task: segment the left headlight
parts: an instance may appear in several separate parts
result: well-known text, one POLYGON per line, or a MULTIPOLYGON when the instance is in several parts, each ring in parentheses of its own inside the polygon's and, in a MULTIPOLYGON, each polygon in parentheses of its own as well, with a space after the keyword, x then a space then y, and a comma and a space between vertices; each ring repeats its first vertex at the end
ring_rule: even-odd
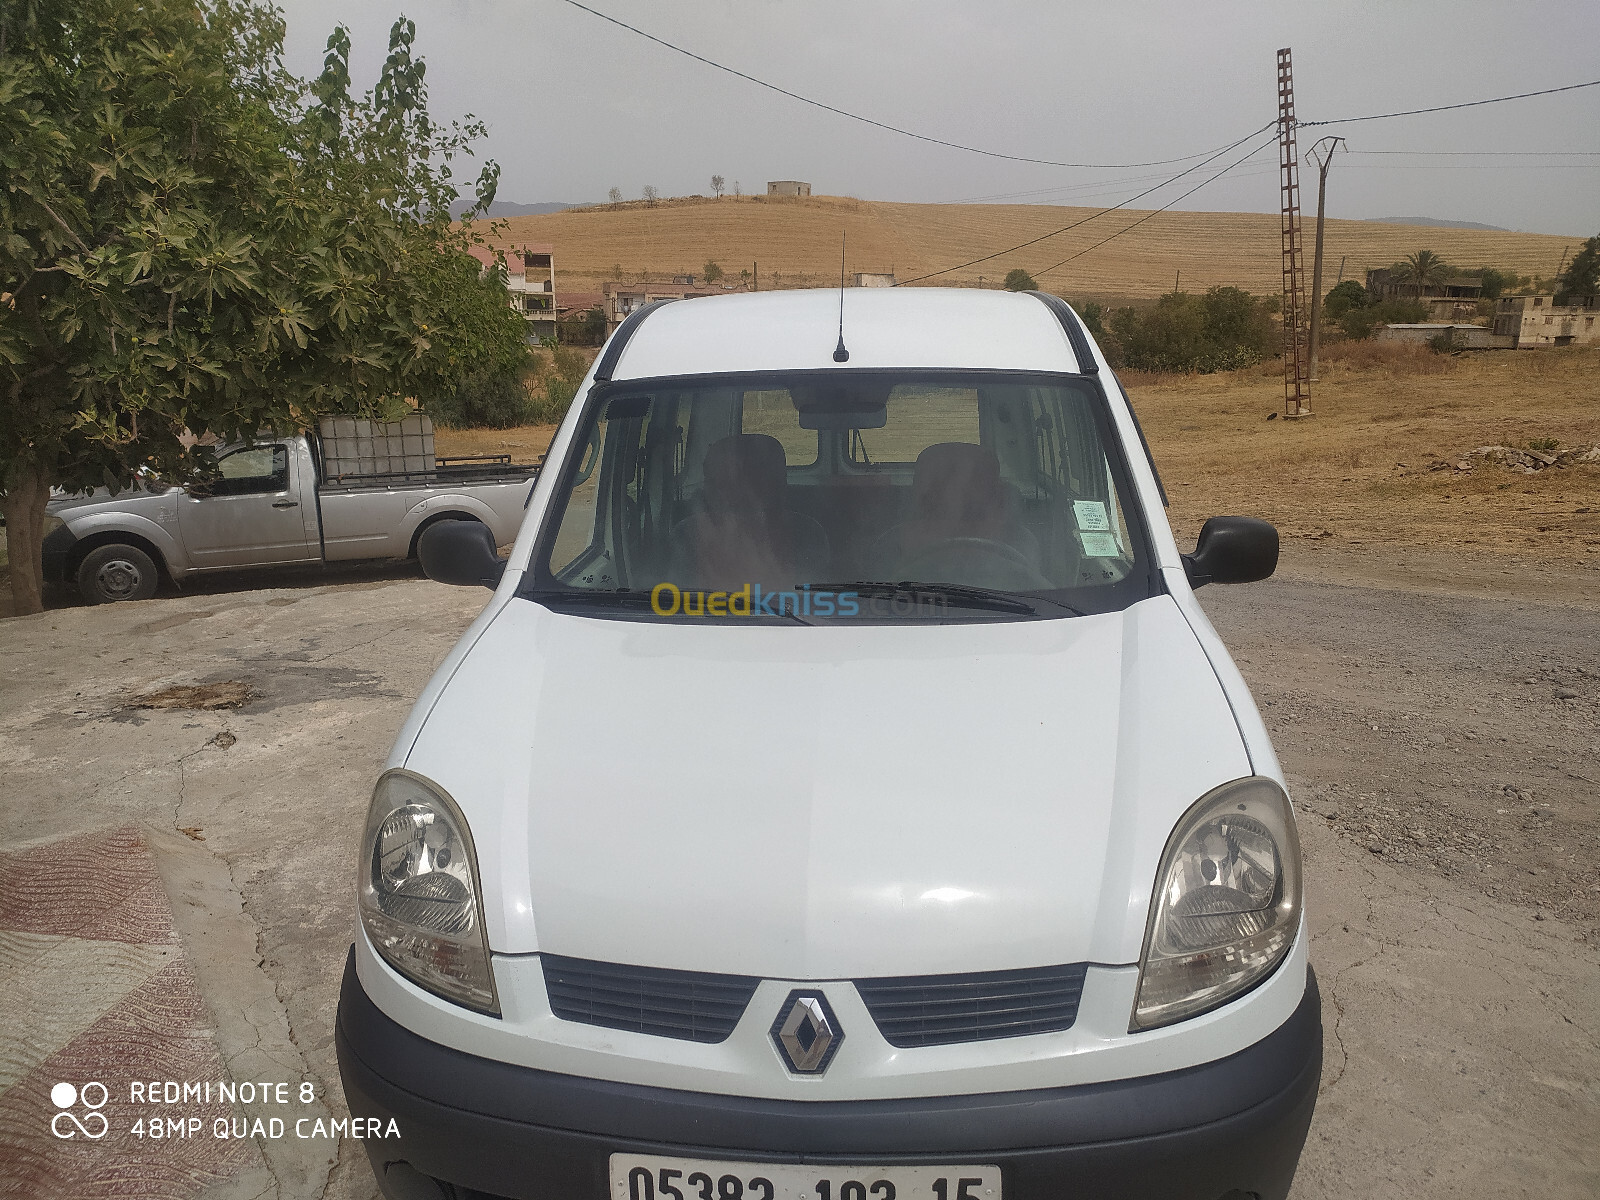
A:
POLYGON ((496 1016, 500 1012, 489 960, 474 847, 468 826, 456 805, 441 788, 415 773, 397 769, 386 772, 376 785, 363 838, 358 889, 358 907, 364 930, 379 954, 396 970, 424 988, 461 1005, 496 1016))
POLYGON ((1282 962, 1292 945, 1301 920, 1301 861, 1297 831, 1287 795, 1274 780, 1251 776, 1218 787, 1195 803, 1178 823, 1165 848, 1148 919, 1138 992, 1130 1033, 1171 1024, 1222 1005, 1260 982, 1282 962))

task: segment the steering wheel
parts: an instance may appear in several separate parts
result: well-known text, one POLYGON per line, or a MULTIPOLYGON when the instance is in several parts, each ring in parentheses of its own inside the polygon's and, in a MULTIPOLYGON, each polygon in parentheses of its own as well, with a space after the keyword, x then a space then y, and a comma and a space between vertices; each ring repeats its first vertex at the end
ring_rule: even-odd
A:
POLYGON ((1031 591, 1055 587, 1017 547, 999 540, 975 537, 955 537, 945 539, 902 556, 896 571, 901 578, 931 583, 942 582, 994 588, 998 590, 1031 591))

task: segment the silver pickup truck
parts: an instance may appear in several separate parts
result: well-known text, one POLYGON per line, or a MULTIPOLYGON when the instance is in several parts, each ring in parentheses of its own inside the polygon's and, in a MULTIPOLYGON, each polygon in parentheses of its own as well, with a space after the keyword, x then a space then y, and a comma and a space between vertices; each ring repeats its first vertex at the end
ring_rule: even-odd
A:
POLYGON ((476 520, 488 528, 498 545, 512 541, 539 467, 513 464, 508 459, 434 459, 429 450, 426 469, 368 474, 326 474, 316 434, 272 437, 216 449, 220 477, 202 487, 139 486, 119 493, 58 498, 48 505, 43 554, 46 580, 74 584, 90 604, 151 597, 163 573, 175 583, 197 572, 369 559, 403 559, 413 556, 422 530, 439 519, 476 520))

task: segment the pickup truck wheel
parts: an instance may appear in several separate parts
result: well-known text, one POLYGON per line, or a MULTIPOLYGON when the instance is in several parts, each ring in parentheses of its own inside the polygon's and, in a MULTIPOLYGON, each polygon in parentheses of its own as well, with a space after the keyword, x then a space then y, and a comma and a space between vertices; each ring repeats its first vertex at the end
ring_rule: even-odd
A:
POLYGON ((87 603, 96 604, 127 600, 142 600, 151 598, 156 592, 158 581, 157 567, 148 554, 133 546, 122 544, 98 546, 87 554, 78 568, 76 579, 79 592, 87 603))

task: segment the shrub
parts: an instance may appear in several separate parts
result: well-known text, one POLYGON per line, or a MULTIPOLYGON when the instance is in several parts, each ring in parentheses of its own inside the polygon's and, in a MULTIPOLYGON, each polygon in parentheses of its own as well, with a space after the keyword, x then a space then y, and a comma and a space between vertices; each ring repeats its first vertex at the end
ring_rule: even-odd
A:
POLYGON ((429 413, 438 424, 457 428, 509 428, 527 423, 532 409, 531 398, 518 373, 482 371, 468 376, 450 397, 435 401, 428 406, 429 413))
POLYGON ((1021 268, 1013 268, 1006 275, 1003 285, 1006 290, 1017 291, 1034 291, 1038 289, 1037 281, 1028 272, 1021 268))
POLYGON ((576 348, 564 346, 553 346, 541 353, 539 367, 527 417, 528 423, 551 424, 559 422, 565 415, 588 368, 590 358, 576 348))
POLYGON ((1107 311, 1103 305, 1092 301, 1085 301, 1078 310, 1085 326, 1094 338, 1099 341, 1107 338, 1107 331, 1105 321, 1107 311))
POLYGON ((1152 309, 1120 308, 1110 314, 1109 331, 1123 361, 1132 368, 1149 371, 1195 371, 1203 373, 1244 368, 1261 361, 1276 343, 1276 333, 1262 301, 1236 287, 1214 287, 1202 296, 1176 292, 1163 295, 1152 309))
POLYGON ((1361 340, 1371 337, 1380 325, 1392 323, 1417 323, 1426 320, 1427 308, 1423 303, 1414 299, 1397 299, 1348 310, 1337 322, 1346 337, 1356 340, 1361 340))

